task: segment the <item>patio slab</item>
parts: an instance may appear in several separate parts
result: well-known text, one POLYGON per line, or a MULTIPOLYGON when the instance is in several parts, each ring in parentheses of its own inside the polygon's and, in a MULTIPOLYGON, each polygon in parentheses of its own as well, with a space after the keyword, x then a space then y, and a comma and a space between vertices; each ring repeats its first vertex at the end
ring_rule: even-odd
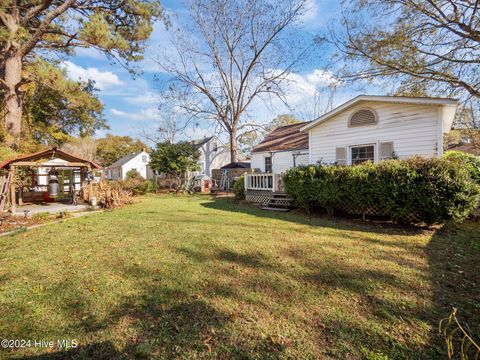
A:
POLYGON ((30 216, 33 214, 43 212, 48 212, 53 214, 57 213, 61 211, 72 212, 84 211, 90 208, 90 204, 80 204, 76 205, 59 203, 43 203, 39 204, 32 204, 17 206, 17 208, 13 215, 24 215, 24 211, 28 210, 29 211, 28 215, 30 216))

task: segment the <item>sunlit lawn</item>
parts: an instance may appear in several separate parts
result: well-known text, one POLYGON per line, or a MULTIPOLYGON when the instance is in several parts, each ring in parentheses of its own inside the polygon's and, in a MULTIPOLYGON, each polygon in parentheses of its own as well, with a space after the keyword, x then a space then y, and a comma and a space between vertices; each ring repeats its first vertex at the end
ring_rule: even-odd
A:
POLYGON ((130 358, 296 358, 445 359, 445 350, 436 326, 441 318, 448 316, 451 306, 458 305, 460 317, 478 334, 480 319, 480 224, 471 222, 454 231, 437 233, 426 231, 370 225, 357 221, 310 218, 290 213, 278 214, 255 209, 228 199, 197 196, 192 197, 152 196, 123 209, 91 215, 0 239, 0 338, 41 340, 76 339, 80 346, 75 349, 26 348, 0 353, 5 358, 81 358, 103 359, 130 358))

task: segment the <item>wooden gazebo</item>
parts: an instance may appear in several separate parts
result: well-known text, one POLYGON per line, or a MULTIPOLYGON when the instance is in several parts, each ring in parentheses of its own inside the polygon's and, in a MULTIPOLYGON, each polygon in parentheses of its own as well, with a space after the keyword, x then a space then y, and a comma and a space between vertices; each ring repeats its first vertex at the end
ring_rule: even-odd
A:
MULTIPOLYGON (((5 204, 9 199, 10 203, 10 211, 13 213, 16 209, 16 185, 17 170, 22 167, 31 168, 38 172, 38 168, 66 168, 77 169, 80 173, 80 186, 83 186, 89 172, 102 168, 94 162, 66 152, 53 147, 34 153, 20 156, 7 160, 0 164, 0 170, 7 171, 0 184, 0 211, 4 211, 5 204)), ((19 189, 19 204, 22 204, 22 189, 19 189)))

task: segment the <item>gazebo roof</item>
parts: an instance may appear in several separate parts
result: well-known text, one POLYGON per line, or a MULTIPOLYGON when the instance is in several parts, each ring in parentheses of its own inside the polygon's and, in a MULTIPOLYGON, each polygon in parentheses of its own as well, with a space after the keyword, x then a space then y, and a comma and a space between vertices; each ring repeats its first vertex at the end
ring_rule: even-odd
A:
POLYGON ((101 166, 90 160, 74 155, 68 153, 53 147, 41 151, 29 154, 19 156, 5 161, 0 164, 0 169, 3 169, 9 167, 18 163, 19 166, 28 166, 27 162, 35 162, 47 158, 58 158, 66 161, 76 167, 85 166, 90 167, 96 169, 101 169, 101 166))

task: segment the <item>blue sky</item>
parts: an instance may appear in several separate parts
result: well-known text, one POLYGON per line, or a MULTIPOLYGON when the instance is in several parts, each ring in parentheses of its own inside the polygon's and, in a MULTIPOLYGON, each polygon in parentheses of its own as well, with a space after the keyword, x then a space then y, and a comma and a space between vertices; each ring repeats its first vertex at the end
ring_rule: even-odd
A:
MULTIPOLYGON (((169 37, 169 32, 162 23, 156 23, 145 56, 145 60, 137 64, 142 71, 140 76, 132 78, 128 72, 119 65, 110 63, 104 55, 92 49, 80 49, 64 63, 70 77, 74 79, 94 79, 99 90, 99 97, 105 105, 105 116, 110 127, 109 133, 137 137, 143 133, 154 134, 162 119, 157 109, 158 103, 155 76, 160 71, 154 60, 161 46, 165 45, 169 37)), ((332 80, 331 75, 326 68, 329 56, 328 52, 322 52, 308 63, 303 65, 299 72, 292 75, 293 83, 285 90, 294 114, 301 119, 308 120, 311 116, 311 106, 315 89, 323 86, 332 80)), ((305 14, 301 31, 304 36, 309 38, 326 30, 327 26, 334 26, 340 10, 338 0, 309 0, 309 11, 305 14)), ((260 104, 254 105, 248 114, 260 122, 265 122, 282 113, 292 112, 278 101, 267 106, 260 104)), ((174 24, 184 21, 185 11, 180 1, 169 0, 162 2, 162 6, 170 13, 174 24)), ((338 105, 361 92, 350 86, 340 86, 333 99, 334 105, 338 105)), ((186 138, 200 138, 210 134, 212 130, 204 126, 194 129, 189 127, 185 134, 186 138)), ((99 132, 96 136, 102 136, 107 132, 99 132)))

